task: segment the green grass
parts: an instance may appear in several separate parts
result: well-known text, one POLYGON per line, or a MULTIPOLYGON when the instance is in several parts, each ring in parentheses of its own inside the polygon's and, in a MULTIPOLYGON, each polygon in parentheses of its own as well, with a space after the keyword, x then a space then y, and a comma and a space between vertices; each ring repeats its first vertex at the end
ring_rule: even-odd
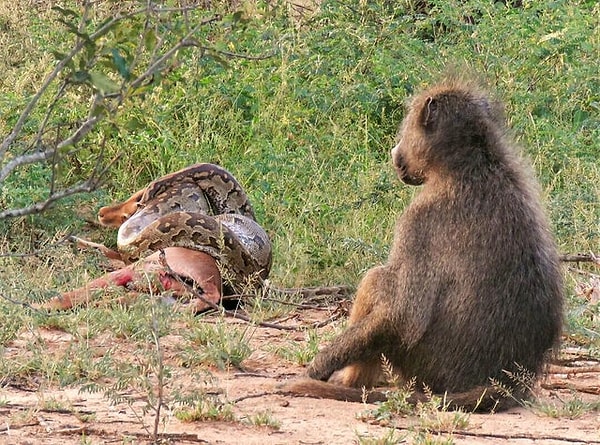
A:
POLYGON ((184 366, 189 367, 200 365, 212 365, 223 369, 230 366, 240 367, 243 361, 251 354, 252 350, 249 346, 249 340, 255 328, 244 324, 240 327, 227 324, 222 320, 218 320, 215 324, 203 322, 202 316, 190 322, 188 330, 183 333, 183 342, 178 356, 184 366))
POLYGON ((209 398, 210 399, 203 399, 191 408, 182 408, 175 412, 175 417, 179 420, 183 422, 216 421, 228 421, 230 422, 235 420, 235 414, 233 413, 232 406, 215 401, 209 398))
POLYGON ((543 415, 554 418, 564 418, 573 419, 578 418, 587 413, 600 410, 600 402, 587 402, 580 399, 577 394, 573 396, 573 397, 558 404, 554 402, 539 402, 531 404, 531 408, 540 415, 543 415))
MULTIPOLYGON (((205 56, 190 48, 180 51, 178 63, 156 88, 125 103, 119 113, 101 124, 78 153, 62 165, 57 177, 61 185, 83 178, 93 164, 95 150, 103 143, 106 159, 117 159, 100 190, 70 198, 41 214, 0 221, 0 253, 39 252, 29 257, 0 257, 0 294, 17 302, 32 303, 79 286, 102 272, 97 254, 82 254, 56 242, 69 232, 114 245, 115 231, 94 229, 84 223, 83 217, 93 219, 98 207, 126 197, 152 179, 195 162, 217 162, 232 172, 246 188, 260 221, 271 237, 275 251, 270 281, 278 286, 357 284, 364 271, 386 259, 395 219, 418 190, 399 183, 389 162, 389 152, 409 94, 433 82, 448 65, 464 65, 483 78, 504 103, 515 139, 532 162, 540 183, 561 252, 596 252, 600 243, 600 167, 597 159, 600 136, 600 80, 597 63, 600 44, 599 7, 594 0, 533 0, 516 9, 486 0, 432 0, 428 13, 414 8, 414 1, 324 1, 316 13, 297 19, 284 3, 242 1, 243 21, 234 22, 225 2, 215 2, 227 19, 202 30, 198 38, 224 50, 251 55, 273 55, 261 60, 205 56)), ((252 351, 244 347, 251 330, 226 330, 178 315, 171 316, 150 297, 130 307, 91 308, 49 317, 0 298, 0 382, 37 375, 57 384, 90 382, 126 366, 109 351, 101 362, 94 360, 85 340, 110 332, 118 342, 132 348, 166 336, 175 322, 195 327, 178 352, 191 367, 241 365, 252 351), (73 335, 77 341, 59 357, 44 356, 34 331, 46 328, 57 328, 73 335), (33 331, 22 356, 7 355, 6 349, 21 333, 33 331), (153 315, 164 321, 155 329, 147 323, 153 315)), ((0 2, 0 134, 5 135, 56 62, 52 52, 68 50, 65 28, 58 22, 59 15, 43 2, 0 2)), ((575 295, 575 285, 587 278, 568 272, 567 342, 600 353, 598 306, 575 295)), ((35 164, 18 169, 0 188, 0 209, 27 205, 46 196, 53 172, 43 165, 35 164)), ((90 90, 80 86, 59 103, 54 123, 64 125, 86 116, 90 90)), ((302 364, 315 355, 317 342, 310 338, 308 346, 279 351, 283 358, 302 364)), ((34 135, 43 116, 40 110, 31 116, 15 149, 34 135)), ((105 37, 124 52, 134 26, 105 37)), ((99 23, 115 3, 100 3, 89 24, 99 23)), ((254 308, 258 319, 280 309, 265 301, 254 308)), ((190 416, 222 416, 200 404, 190 416)), ((139 367, 130 371, 142 375, 148 371, 139 367)), ((182 22, 171 23, 175 31, 182 22)))
POLYGON ((281 422, 274 418, 272 413, 268 410, 257 413, 246 418, 246 422, 251 425, 258 427, 265 427, 269 428, 273 430, 279 430, 281 426, 281 422))

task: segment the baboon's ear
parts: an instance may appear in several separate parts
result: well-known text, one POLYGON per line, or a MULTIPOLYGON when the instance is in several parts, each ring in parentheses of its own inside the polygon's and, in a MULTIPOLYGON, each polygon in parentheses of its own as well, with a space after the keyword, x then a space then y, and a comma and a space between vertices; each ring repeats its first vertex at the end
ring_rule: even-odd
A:
POLYGON ((422 113, 422 118, 421 122, 424 127, 430 127, 437 119, 438 101, 432 97, 428 97, 425 102, 422 113))

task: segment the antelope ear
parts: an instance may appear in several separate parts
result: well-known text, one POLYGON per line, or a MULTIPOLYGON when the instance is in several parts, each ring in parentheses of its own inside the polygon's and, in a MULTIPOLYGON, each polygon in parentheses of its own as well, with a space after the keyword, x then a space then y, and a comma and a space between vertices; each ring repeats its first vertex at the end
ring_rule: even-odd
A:
POLYGON ((429 127, 434 124, 437 120, 438 115, 437 110, 438 112, 438 101, 432 97, 428 97, 425 102, 424 106, 423 106, 421 123, 425 128, 429 127))

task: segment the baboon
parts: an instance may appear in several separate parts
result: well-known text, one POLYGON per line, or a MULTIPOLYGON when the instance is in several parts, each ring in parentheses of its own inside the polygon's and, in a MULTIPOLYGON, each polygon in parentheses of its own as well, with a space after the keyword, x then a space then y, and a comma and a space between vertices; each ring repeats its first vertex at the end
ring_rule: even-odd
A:
MULTIPOLYGON (((538 186, 530 169, 515 150, 507 135, 502 108, 473 82, 452 76, 414 97, 400 129, 399 141, 391 152, 392 161, 400 179, 408 185, 423 185, 422 189, 398 219, 387 264, 368 270, 358 287, 347 329, 318 354, 308 368, 309 379, 301 379, 284 385, 285 392, 307 396, 353 400, 361 398, 361 387, 372 388, 381 379, 381 356, 385 356, 401 379, 415 379, 417 388, 428 387, 433 393, 445 394, 452 408, 476 409, 481 411, 506 409, 530 395, 530 388, 521 381, 526 374, 531 384, 541 372, 547 353, 558 346, 562 326, 563 286, 558 254, 540 202, 538 186)), ((380 400, 386 396, 380 392, 368 400, 380 400)), ((423 400, 424 394, 416 393, 411 401, 423 400)))

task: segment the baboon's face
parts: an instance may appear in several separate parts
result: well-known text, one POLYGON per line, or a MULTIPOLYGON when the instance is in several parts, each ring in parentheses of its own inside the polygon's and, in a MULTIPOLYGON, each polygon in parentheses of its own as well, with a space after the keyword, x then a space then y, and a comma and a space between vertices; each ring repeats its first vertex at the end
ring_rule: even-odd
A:
POLYGON ((419 123, 418 114, 419 103, 415 101, 409 107, 409 111, 403 122, 399 133, 398 142, 392 150, 391 153, 392 162, 400 179, 405 183, 409 185, 421 185, 426 181, 427 147, 423 126, 419 123))
POLYGON ((397 145, 392 149, 391 154, 393 164, 400 179, 406 184, 416 186, 421 185, 426 181, 422 170, 418 169, 416 170, 411 167, 410 162, 402 153, 403 143, 403 139, 401 138, 397 145))

